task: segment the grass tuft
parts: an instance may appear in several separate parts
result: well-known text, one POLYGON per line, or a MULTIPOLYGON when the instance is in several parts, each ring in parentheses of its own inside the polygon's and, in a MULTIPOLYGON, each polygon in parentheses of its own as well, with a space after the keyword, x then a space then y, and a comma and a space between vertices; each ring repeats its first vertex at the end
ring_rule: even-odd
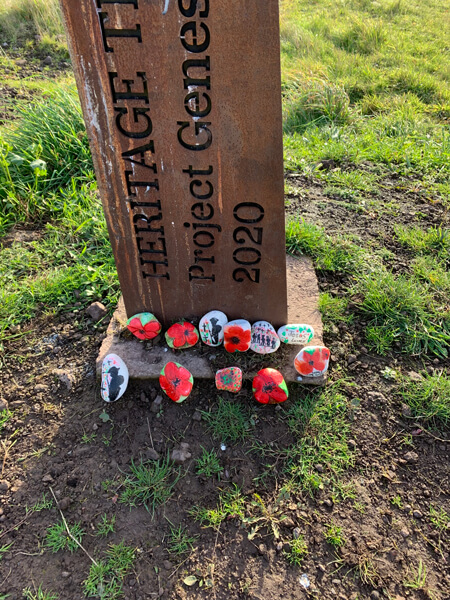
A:
POLYGON ((173 494, 173 490, 180 477, 180 470, 174 467, 168 458, 157 461, 142 461, 137 465, 132 461, 129 474, 125 478, 122 485, 122 490, 119 501, 132 507, 142 505, 154 515, 155 509, 159 506, 166 503, 173 494))
POLYGON ((125 577, 132 569, 135 558, 135 549, 127 546, 122 542, 117 545, 111 545, 109 549, 106 553, 106 560, 101 560, 91 566, 88 577, 83 584, 85 596, 91 598, 98 598, 101 600, 117 600, 124 597, 123 589, 123 581, 125 577))
POLYGON ((51 592, 43 590, 41 584, 38 589, 33 590, 29 587, 24 589, 22 593, 25 600, 58 600, 58 596, 51 592))
POLYGON ((214 438, 223 442, 229 442, 234 443, 249 436, 252 427, 250 414, 247 408, 236 401, 226 400, 219 396, 217 408, 212 412, 203 412, 203 418, 206 424, 207 430, 214 438))
POLYGON ((415 417, 420 418, 437 426, 448 426, 450 423, 450 377, 444 373, 427 376, 419 381, 412 381, 409 379, 403 379, 400 392, 403 399, 411 408, 415 417))
POLYGON ((61 550, 67 550, 71 552, 77 551, 79 547, 73 538, 75 538, 80 544, 85 533, 85 532, 82 528, 80 523, 73 524, 68 526, 72 537, 68 533, 62 519, 59 522, 51 526, 47 530, 44 544, 51 552, 55 553, 61 550))
POLYGON ((205 527, 209 528, 218 529, 223 521, 228 518, 236 518, 243 519, 245 512, 245 499, 236 485, 234 488, 225 492, 219 496, 219 502, 216 508, 210 509, 198 506, 194 506, 188 513, 192 516, 205 527))

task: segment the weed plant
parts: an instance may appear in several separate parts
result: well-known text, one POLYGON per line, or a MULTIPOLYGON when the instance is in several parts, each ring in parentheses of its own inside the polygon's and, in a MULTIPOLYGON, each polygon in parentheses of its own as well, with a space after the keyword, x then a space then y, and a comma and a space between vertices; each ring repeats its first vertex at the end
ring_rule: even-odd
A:
POLYGON ((58 596, 51 592, 43 590, 41 584, 38 589, 25 588, 22 593, 25 600, 58 600, 58 596))
POLYGON ((120 498, 120 502, 128 505, 132 507, 143 505, 153 516, 156 508, 161 505, 166 503, 173 494, 173 490, 180 477, 180 470, 174 467, 168 458, 157 461, 140 461, 139 465, 132 461, 129 474, 123 480, 120 498))
POLYGON ((450 527, 450 515, 441 507, 437 508, 430 504, 429 510, 429 514, 430 520, 432 524, 438 531, 442 532, 450 527))
POLYGON ((300 566, 304 559, 308 553, 308 547, 303 535, 301 535, 296 538, 290 541, 288 550, 283 550, 283 555, 288 562, 290 564, 294 566, 300 566))
POLYGON ((208 509, 204 507, 195 506, 188 512, 195 520, 200 521, 204 527, 210 527, 214 529, 218 529, 223 521, 228 518, 236 518, 243 519, 246 507, 245 503, 245 499, 236 485, 234 488, 223 493, 219 497, 219 501, 217 507, 213 509, 208 509))
POLYGON ((125 577, 132 569, 135 558, 135 549, 127 546, 122 542, 117 545, 111 545, 109 549, 106 553, 106 558, 97 562, 91 566, 88 577, 83 584, 85 596, 89 598, 97 598, 101 600, 118 600, 124 596, 123 589, 123 581, 125 577))
POLYGON ((80 547, 78 545, 73 538, 75 538, 80 544, 85 533, 85 532, 82 528, 80 522, 73 525, 68 525, 72 538, 68 533, 62 519, 59 522, 47 528, 45 540, 45 545, 51 552, 55 553, 61 550, 67 550, 72 553, 80 547))
POLYGON ((328 543, 336 548, 339 548, 345 545, 345 540, 342 534, 342 528, 337 526, 332 521, 328 526, 324 534, 325 539, 328 543))
POLYGON ((404 378, 400 388, 400 393, 403 399, 411 408, 414 416, 432 424, 438 427, 443 426, 447 427, 450 423, 450 377, 443 373, 438 373, 431 375, 424 376, 420 381, 414 381, 404 378))

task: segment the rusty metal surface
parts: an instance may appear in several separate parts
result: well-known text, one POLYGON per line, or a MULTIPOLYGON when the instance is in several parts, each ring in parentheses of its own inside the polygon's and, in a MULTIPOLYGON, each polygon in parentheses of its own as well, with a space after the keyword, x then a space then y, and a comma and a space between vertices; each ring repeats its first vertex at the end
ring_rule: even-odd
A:
POLYGON ((276 326, 286 323, 287 311, 279 46, 278 0, 171 0, 166 14, 164 0, 61 0, 75 73, 127 314, 150 311, 166 324, 180 317, 200 316, 212 309, 223 310, 230 318, 267 319, 276 326))

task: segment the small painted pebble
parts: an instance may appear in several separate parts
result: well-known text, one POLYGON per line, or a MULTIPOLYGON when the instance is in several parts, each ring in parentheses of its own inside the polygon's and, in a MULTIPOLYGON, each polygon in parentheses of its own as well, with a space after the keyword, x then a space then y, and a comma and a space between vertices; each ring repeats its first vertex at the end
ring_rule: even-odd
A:
POLYGON ((185 320, 174 324, 169 328, 165 334, 166 341, 169 346, 174 349, 183 349, 195 346, 199 340, 199 333, 195 326, 185 320))
POLYGON ((313 339, 314 335, 314 330, 312 326, 304 324, 289 324, 280 328, 277 333, 282 343, 291 344, 304 345, 308 343, 313 339))
POLYGON ((242 383, 243 375, 241 369, 237 367, 230 367, 218 371, 215 378, 216 386, 218 390, 228 391, 234 393, 238 393, 242 388, 242 383))
POLYGON ((246 320, 240 319, 226 323, 224 330, 224 342, 225 350, 230 353, 239 352, 245 352, 249 350, 251 343, 251 324, 246 320))
POLYGON ((104 359, 102 365, 101 388, 101 395, 103 400, 107 402, 115 402, 124 394, 128 384, 129 378, 128 368, 120 357, 115 354, 109 354, 104 359))
POLYGON ((157 337, 161 331, 162 327, 161 324, 155 316, 151 313, 140 313, 127 320, 127 328, 138 338, 142 340, 151 340, 157 337))
POLYGON ((190 394, 192 390, 194 381, 192 374, 180 364, 173 362, 168 362, 162 370, 159 379, 160 384, 162 389, 170 399, 177 403, 182 403, 190 394))
POLYGON ((280 346, 280 340, 273 326, 268 321, 259 321, 254 323, 251 330, 251 344, 250 348, 255 352, 259 354, 267 354, 275 352, 280 346))
POLYGON ((278 404, 287 400, 289 394, 287 388, 283 375, 277 370, 270 368, 266 368, 259 371, 255 378, 253 380, 252 389, 255 400, 262 404, 278 404))
POLYGON ((298 354, 295 359, 295 367, 298 373, 303 376, 316 377, 322 376, 329 368, 330 351, 327 347, 312 346, 303 348, 298 354))
POLYGON ((201 320, 199 326, 200 335, 203 342, 209 346, 216 347, 222 344, 224 340, 224 328, 228 321, 227 315, 220 311, 211 311, 204 316, 201 320))

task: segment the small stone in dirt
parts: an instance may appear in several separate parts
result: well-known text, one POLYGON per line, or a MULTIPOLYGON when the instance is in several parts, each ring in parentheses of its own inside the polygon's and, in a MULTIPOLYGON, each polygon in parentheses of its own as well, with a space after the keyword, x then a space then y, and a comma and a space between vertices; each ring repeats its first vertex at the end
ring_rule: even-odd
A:
POLYGON ((163 399, 164 398, 160 395, 158 395, 152 403, 150 409, 152 413, 158 413, 160 410, 163 399))
POLYGON ((62 578, 66 579, 70 577, 70 573, 66 571, 63 571, 61 574, 62 578))
POLYGON ((189 451, 189 444, 185 443, 181 443, 180 448, 173 450, 171 456, 171 460, 177 464, 183 464, 184 462, 192 457, 192 455, 189 451))
POLYGON ((409 538, 410 532, 407 530, 409 529, 403 528, 400 532, 402 536, 406 539, 408 536, 409 538))
POLYGON ((423 517, 422 513, 418 510, 414 510, 413 513, 413 517, 419 519, 421 519, 423 517))
POLYGON ((0 480, 0 494, 6 493, 9 489, 10 487, 10 483, 6 480, 0 480))
POLYGON ((278 542, 276 546, 276 548, 277 552, 281 552, 283 549, 283 544, 282 542, 278 542))
POLYGON ((43 64, 47 66, 51 65, 53 62, 53 60, 51 56, 48 56, 43 60, 43 64))
POLYGON ((355 450, 357 446, 357 444, 355 440, 351 439, 352 440, 348 440, 347 444, 350 450, 355 450))
POLYGON ((72 501, 71 500, 69 497, 65 497, 59 502, 58 503, 58 508, 62 511, 67 510, 69 507, 72 501))
POLYGON ((402 415, 405 417, 412 417, 412 411, 410 407, 406 404, 402 404, 402 415))
POLYGON ((323 473, 324 472, 324 468, 323 465, 319 464, 317 464, 314 466, 315 470, 319 473, 323 473))
POLYGON ((330 509, 333 508, 333 501, 330 499, 326 499, 325 501, 324 499, 323 505, 330 509))
POLYGON ((294 539, 298 539, 300 537, 301 533, 300 527, 299 529, 298 527, 293 530, 293 535, 294 539))
POLYGON ((50 474, 47 474, 43 476, 42 481, 44 483, 51 483, 55 480, 53 478, 50 474))
POLYGON ((412 450, 404 455, 404 459, 409 463, 414 463, 418 462, 419 458, 418 454, 412 450))
POLYGON ((317 566, 318 570, 322 572, 323 573, 327 572, 326 571, 326 569, 324 565, 322 564, 318 564, 317 566))
POLYGON ((108 312, 106 308, 102 303, 98 302, 93 302, 86 310, 86 312, 91 318, 94 322, 97 322, 106 316, 107 312, 108 312))
POLYGON ((160 456, 153 448, 149 449, 148 449, 145 454, 145 458, 149 460, 159 460, 160 456))
POLYGON ((144 403, 148 401, 148 399, 145 393, 143 392, 141 392, 140 399, 144 403))
POLYGON ((261 555, 265 555, 267 553, 267 549, 266 545, 261 543, 258 547, 258 550, 261 555))
POLYGON ((19 66, 25 66, 27 64, 27 60, 25 59, 20 59, 16 61, 16 65, 19 66))
POLYGON ((43 384, 37 384, 34 389, 35 392, 38 393, 47 391, 48 387, 47 385, 43 384))
POLYGON ((409 371, 408 374, 409 378, 413 381, 419 382, 423 380, 423 376, 418 373, 413 371, 409 371))
POLYGON ((8 402, 6 400, 0 399, 0 412, 4 412, 4 411, 8 410, 8 402))
POLYGON ((357 359, 356 355, 352 354, 349 354, 347 358, 347 362, 349 365, 357 361, 357 359))
POLYGON ((380 599, 380 595, 378 591, 374 590, 375 591, 372 591, 370 596, 371 600, 378 600, 380 599))
POLYGON ((333 585, 340 586, 341 584, 341 580, 337 579, 333 579, 332 582, 333 585))
POLYGON ((57 377, 61 383, 63 383, 69 391, 71 390, 76 381, 74 374, 68 371, 61 369, 56 369, 53 371, 53 375, 57 377))
POLYGON ((195 411, 192 418, 194 422, 195 421, 199 422, 203 419, 202 418, 201 412, 197 411, 195 411))
POLYGON ((168 570, 172 569, 173 568, 173 564, 168 560, 165 560, 163 563, 164 568, 168 570))

